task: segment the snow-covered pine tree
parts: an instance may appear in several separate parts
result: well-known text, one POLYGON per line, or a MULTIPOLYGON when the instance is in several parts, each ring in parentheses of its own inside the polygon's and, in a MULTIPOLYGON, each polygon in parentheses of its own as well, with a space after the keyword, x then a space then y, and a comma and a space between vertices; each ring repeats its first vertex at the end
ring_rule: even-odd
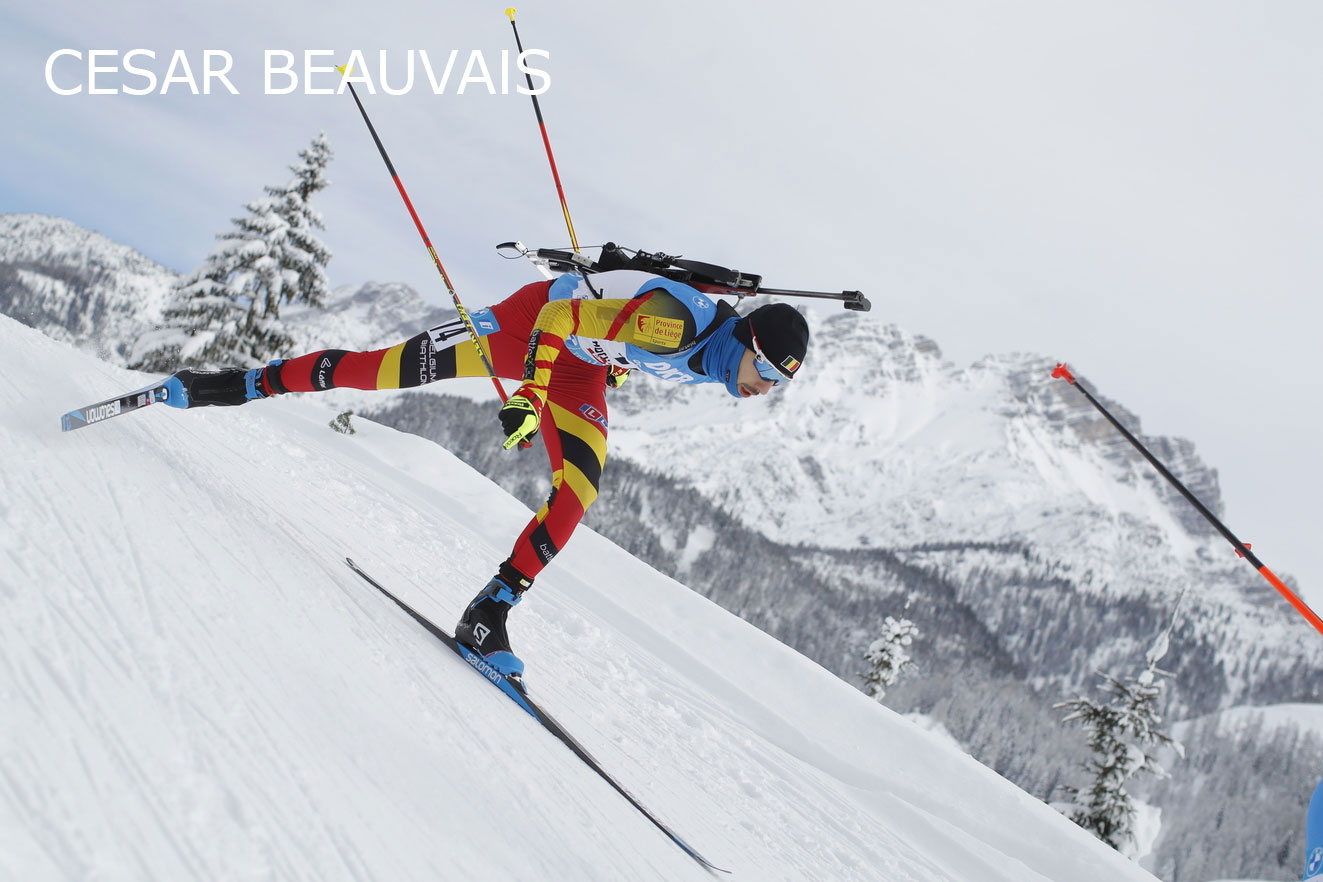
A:
POLYGON ((909 653, 914 640, 922 635, 913 621, 903 617, 899 619, 888 615, 884 622, 880 636, 865 650, 864 659, 869 668, 863 673, 866 693, 879 702, 883 700, 887 690, 896 684, 903 673, 915 665, 909 653))
POLYGON ((1067 788, 1074 798, 1070 816, 1078 824, 1124 854, 1132 844, 1136 811, 1125 784, 1135 776, 1145 772, 1164 779, 1168 774, 1153 756, 1156 748, 1170 744, 1180 756, 1183 748, 1160 729, 1162 720, 1157 708, 1162 688, 1160 678, 1170 675, 1158 669, 1157 664, 1166 653, 1175 616, 1170 623, 1147 653, 1147 668, 1137 676, 1124 680, 1105 673, 1102 689, 1108 699, 1102 703, 1080 694, 1053 707, 1068 711, 1062 723, 1082 722, 1089 730, 1089 745, 1094 757, 1084 766, 1092 779, 1087 789, 1067 788))
POLYGON ((164 312, 165 324, 138 341, 133 368, 172 372, 184 363, 199 367, 243 366, 268 360, 288 350, 293 341, 281 330, 280 305, 299 302, 322 307, 330 288, 324 270, 332 255, 314 231, 325 228, 322 216, 310 207, 309 198, 329 185, 324 173, 333 154, 323 132, 300 154, 301 164, 289 166, 295 177, 283 187, 265 187, 266 197, 246 204, 247 215, 233 220, 235 228, 218 236, 220 242, 201 266, 175 287, 175 303, 164 312))

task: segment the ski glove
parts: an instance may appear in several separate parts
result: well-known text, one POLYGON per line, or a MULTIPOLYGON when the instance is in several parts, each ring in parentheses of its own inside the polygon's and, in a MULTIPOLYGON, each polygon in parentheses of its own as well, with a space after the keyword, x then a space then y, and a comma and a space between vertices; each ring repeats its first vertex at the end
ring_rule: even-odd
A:
POLYGON ((618 388, 624 384, 629 377, 630 369, 623 367, 612 365, 608 367, 608 374, 606 380, 606 385, 610 388, 618 388))
POLYGON ((534 394, 520 391, 510 397, 500 410, 499 417, 503 431, 506 437, 503 447, 508 450, 523 442, 528 441, 536 435, 539 429, 543 402, 534 394))

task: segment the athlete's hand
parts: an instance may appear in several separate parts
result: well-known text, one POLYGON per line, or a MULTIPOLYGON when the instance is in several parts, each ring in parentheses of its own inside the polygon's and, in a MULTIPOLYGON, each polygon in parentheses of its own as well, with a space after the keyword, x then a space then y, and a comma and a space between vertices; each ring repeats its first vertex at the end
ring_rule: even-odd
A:
POLYGON ((608 374, 606 380, 606 385, 611 388, 618 388, 624 384, 629 377, 630 369, 623 367, 612 365, 608 367, 608 374))
POLYGON ((506 436, 503 447, 508 450, 521 443, 528 441, 536 435, 539 429, 542 403, 538 396, 516 393, 510 397, 500 410, 499 417, 503 431, 506 436))

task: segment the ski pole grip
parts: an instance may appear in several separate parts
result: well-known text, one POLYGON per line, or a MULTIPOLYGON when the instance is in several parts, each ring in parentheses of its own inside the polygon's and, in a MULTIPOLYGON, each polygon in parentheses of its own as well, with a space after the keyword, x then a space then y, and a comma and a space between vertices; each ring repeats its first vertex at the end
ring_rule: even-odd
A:
POLYGON ((513 22, 515 18, 516 13, 516 9, 513 7, 505 9, 505 13, 509 19, 513 22))
POLYGON ((1067 363, 1058 363, 1052 374, 1052 378, 1063 378, 1073 385, 1076 383, 1076 379, 1069 369, 1067 363))

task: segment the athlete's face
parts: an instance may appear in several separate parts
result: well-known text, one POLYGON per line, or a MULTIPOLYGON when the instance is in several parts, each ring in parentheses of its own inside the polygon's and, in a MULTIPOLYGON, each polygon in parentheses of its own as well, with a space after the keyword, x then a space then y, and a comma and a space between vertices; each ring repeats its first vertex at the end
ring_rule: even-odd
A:
POLYGON ((737 379, 738 388, 742 399, 758 395, 765 395, 777 384, 773 381, 766 379, 760 375, 755 364, 755 353, 750 349, 746 349, 740 362, 737 379))

